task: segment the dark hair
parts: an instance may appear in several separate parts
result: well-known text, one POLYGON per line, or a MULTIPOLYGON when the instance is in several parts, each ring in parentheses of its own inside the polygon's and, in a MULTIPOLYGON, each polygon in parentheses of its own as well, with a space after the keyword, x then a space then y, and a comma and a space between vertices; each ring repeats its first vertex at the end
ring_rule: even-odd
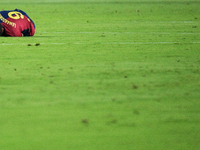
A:
POLYGON ((3 33, 3 27, 0 23, 0 37, 3 33))

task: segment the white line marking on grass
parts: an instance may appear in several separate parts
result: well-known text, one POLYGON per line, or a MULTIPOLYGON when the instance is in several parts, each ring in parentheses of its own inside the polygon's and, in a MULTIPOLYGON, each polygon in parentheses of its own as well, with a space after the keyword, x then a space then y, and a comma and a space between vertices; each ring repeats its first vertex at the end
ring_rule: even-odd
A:
POLYGON ((53 34, 51 33, 58 34, 103 34, 101 33, 108 34, 147 34, 145 35, 154 34, 193 34, 195 35, 198 34, 196 35, 200 34, 200 33, 196 33, 195 31, 195 33, 185 32, 181 33, 177 32, 178 33, 172 33, 158 32, 48 32, 44 31, 46 32, 37 32, 40 33, 47 33, 51 34, 49 33, 53 34))
MULTIPOLYGON (((103 45, 139 45, 146 44, 144 45, 153 44, 200 44, 200 41, 195 41, 197 42, 183 42, 185 43, 177 42, 118 42, 102 43, 39 43, 42 45, 65 45, 69 44, 82 45, 94 45, 98 44, 103 45)), ((30 46, 33 46, 37 44, 35 43, 3 43, 1 44, 0 45, 4 46, 15 45, 26 45, 28 46, 30 44, 30 46)))
POLYGON ((154 23, 159 24, 164 23, 162 24, 174 23, 172 24, 178 23, 176 24, 185 23, 185 24, 192 23, 196 23, 200 22, 196 20, 197 21, 139 21, 131 20, 133 21, 126 20, 125 21, 121 21, 121 22, 134 23, 154 23))
POLYGON ((1 44, 0 45, 15 45, 11 43, 3 43, 1 44))
POLYGON ((196 42, 187 42, 183 43, 179 42, 118 42, 104 43, 73 43, 79 45, 83 44, 81 45, 86 44, 90 45, 93 44, 97 44, 112 45, 139 45, 146 44, 144 45, 148 44, 146 45, 151 44, 200 44, 200 41, 196 42))
POLYGON ((59 45, 68 44, 70 43, 39 43, 42 44, 46 44, 59 45))

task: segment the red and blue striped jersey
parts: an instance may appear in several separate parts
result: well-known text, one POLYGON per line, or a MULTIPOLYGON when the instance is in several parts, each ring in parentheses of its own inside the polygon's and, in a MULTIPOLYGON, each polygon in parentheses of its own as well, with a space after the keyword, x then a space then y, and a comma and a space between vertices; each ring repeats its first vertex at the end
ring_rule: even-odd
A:
POLYGON ((2 36, 10 36, 21 37, 22 35, 25 36, 33 36, 35 33, 35 25, 34 23, 26 13, 21 10, 17 9, 13 10, 7 11, 0 11, 0 24, 3 26, 4 30, 4 35, 2 36))

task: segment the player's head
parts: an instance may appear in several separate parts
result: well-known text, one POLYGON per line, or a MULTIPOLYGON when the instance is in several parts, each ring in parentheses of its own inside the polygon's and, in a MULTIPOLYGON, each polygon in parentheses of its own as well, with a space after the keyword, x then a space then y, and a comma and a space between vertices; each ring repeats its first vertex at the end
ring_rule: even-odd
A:
POLYGON ((3 27, 0 23, 0 37, 3 33, 3 27))

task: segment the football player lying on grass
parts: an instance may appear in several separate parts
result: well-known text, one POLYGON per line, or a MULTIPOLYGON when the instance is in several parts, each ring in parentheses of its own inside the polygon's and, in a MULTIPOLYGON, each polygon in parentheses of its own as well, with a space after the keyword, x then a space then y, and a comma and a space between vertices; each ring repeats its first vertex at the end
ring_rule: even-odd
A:
POLYGON ((26 13, 21 10, 17 9, 9 11, 0 11, 0 36, 9 36, 16 37, 29 36, 33 36, 35 33, 35 25, 34 23, 29 17, 26 13))

